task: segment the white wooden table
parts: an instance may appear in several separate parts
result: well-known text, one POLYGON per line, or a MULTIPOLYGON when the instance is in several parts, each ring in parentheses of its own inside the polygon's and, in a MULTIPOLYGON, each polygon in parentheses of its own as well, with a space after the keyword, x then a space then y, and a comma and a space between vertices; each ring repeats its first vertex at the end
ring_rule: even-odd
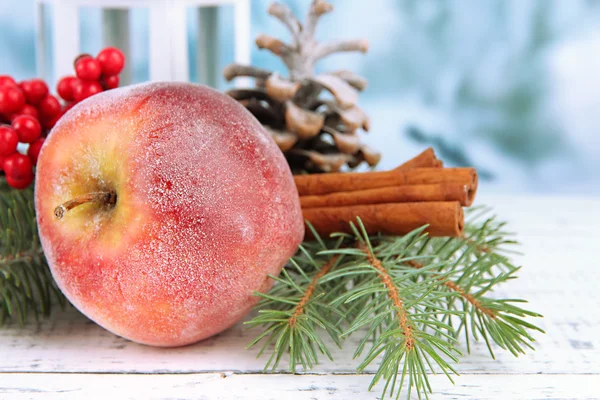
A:
MULTIPOLYGON (((367 392, 373 369, 357 376, 350 351, 352 344, 348 343, 345 351, 334 351, 335 363, 324 361, 311 372, 302 374, 262 374, 264 359, 255 359, 257 350, 244 350, 256 333, 239 325, 215 337, 192 346, 176 349, 157 349, 134 344, 110 334, 73 311, 56 314, 54 318, 41 324, 0 329, 0 399, 28 399, 32 398, 83 399, 99 398, 108 399, 180 399, 376 399, 380 391, 367 392)), ((524 254, 516 260, 524 266, 519 279, 507 284, 502 295, 530 300, 530 308, 543 314, 545 318, 536 321, 548 334, 537 334, 537 350, 517 359, 498 350, 496 360, 491 360, 484 345, 475 346, 471 355, 464 358, 458 368, 460 375, 453 386, 444 376, 431 376, 434 399, 458 398, 475 399, 600 398, 600 199, 540 197, 481 196, 480 202, 494 206, 498 214, 510 222, 509 228, 518 232, 524 254)))

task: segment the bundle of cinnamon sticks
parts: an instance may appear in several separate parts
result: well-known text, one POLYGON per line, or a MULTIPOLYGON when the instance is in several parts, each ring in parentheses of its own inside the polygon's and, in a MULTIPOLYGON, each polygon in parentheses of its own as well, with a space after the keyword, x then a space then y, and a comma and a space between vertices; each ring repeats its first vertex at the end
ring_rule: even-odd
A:
MULTIPOLYGON (((369 234, 382 233, 390 235, 402 235, 427 224, 427 232, 432 236, 462 236, 464 229, 464 215, 462 207, 468 207, 473 203, 478 184, 477 171, 473 168, 445 168, 432 149, 428 149, 393 170, 379 172, 312 174, 295 176, 295 181, 299 194, 304 218, 311 223, 320 236, 326 237, 335 232, 351 232, 349 223, 360 217, 369 234)), ((311 233, 307 229, 307 239, 311 239, 311 233)))

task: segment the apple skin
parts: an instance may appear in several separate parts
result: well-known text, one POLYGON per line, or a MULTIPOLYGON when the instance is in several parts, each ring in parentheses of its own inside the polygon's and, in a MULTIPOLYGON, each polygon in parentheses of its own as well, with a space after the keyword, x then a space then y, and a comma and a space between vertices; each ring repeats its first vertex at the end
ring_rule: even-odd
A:
POLYGON ((211 336, 231 326, 247 314, 257 300, 254 291, 267 291, 273 284, 267 274, 277 275, 302 241, 304 227, 298 195, 290 170, 280 150, 258 121, 243 107, 231 98, 207 87, 183 83, 148 83, 102 92, 79 103, 60 119, 43 145, 37 165, 35 192, 35 203, 40 239, 53 276, 61 290, 77 309, 107 330, 138 343, 166 347, 187 345, 211 336), (117 201, 113 208, 89 202, 69 210, 60 221, 54 215, 55 207, 82 194, 108 190, 117 193, 117 201))

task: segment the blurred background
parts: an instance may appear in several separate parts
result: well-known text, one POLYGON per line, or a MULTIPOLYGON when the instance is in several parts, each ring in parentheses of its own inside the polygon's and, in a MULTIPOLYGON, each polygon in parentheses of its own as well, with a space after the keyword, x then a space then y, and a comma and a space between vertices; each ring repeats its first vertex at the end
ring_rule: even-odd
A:
MULTIPOLYGON (((487 192, 556 193, 576 195, 600 195, 600 0, 332 0, 336 11, 323 17, 317 31, 318 38, 367 38, 371 46, 367 54, 340 54, 324 59, 317 67, 322 70, 351 69, 367 78, 370 86, 361 95, 359 104, 371 115, 372 128, 363 141, 384 153, 379 169, 394 167, 426 146, 432 145, 449 166, 475 165, 480 171, 487 192)), ((9 74, 19 80, 42 75, 53 83, 52 50, 43 53, 44 69, 36 68, 36 3, 32 0, 0 0, 0 74, 9 74)), ((199 82, 206 71, 198 71, 197 49, 208 46, 209 64, 217 72, 234 60, 234 10, 232 5, 222 5, 200 19, 195 8, 186 8, 190 81, 199 82), (198 39, 199 21, 214 25, 216 36, 203 46, 198 39)), ((149 17, 147 8, 133 7, 127 13, 129 44, 129 75, 131 83, 149 80, 149 17)), ((283 64, 268 51, 259 51, 253 44, 254 36, 264 32, 285 39, 289 37, 285 27, 265 12, 271 0, 251 0, 249 15, 251 37, 245 38, 251 47, 252 65, 285 72, 283 64)), ((113 22, 90 0, 78 13, 81 51, 96 54, 111 38, 102 27, 113 22)), ((48 45, 61 38, 53 38, 51 4, 39 23, 48 45)), ((310 0, 282 0, 303 18, 310 0)), ((211 82, 220 90, 231 85, 215 74, 211 82)))

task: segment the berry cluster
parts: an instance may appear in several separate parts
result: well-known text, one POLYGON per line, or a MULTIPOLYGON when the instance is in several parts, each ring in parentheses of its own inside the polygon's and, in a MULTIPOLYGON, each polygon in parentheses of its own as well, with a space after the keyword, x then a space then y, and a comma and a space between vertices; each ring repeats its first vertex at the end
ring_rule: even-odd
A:
POLYGON ((48 86, 42 79, 30 79, 18 83, 10 76, 0 75, 0 174, 4 173, 7 182, 12 188, 23 189, 29 186, 34 178, 34 167, 45 138, 61 116, 75 104, 97 93, 118 87, 119 83, 119 74, 124 67, 125 57, 119 49, 107 46, 95 58, 86 54, 78 56, 74 62, 75 76, 65 76, 58 82, 57 92, 63 102, 49 92, 48 86), (19 152, 17 148, 20 143, 28 145, 26 154, 19 152))
POLYGON ((75 76, 66 76, 59 81, 57 87, 57 92, 60 97, 67 102, 74 104, 100 92, 118 87, 119 83, 119 74, 122 70, 125 62, 125 58, 123 54, 119 49, 112 47, 108 47, 100 51, 95 58, 86 54, 81 55, 77 57, 74 64, 75 68, 75 76))

